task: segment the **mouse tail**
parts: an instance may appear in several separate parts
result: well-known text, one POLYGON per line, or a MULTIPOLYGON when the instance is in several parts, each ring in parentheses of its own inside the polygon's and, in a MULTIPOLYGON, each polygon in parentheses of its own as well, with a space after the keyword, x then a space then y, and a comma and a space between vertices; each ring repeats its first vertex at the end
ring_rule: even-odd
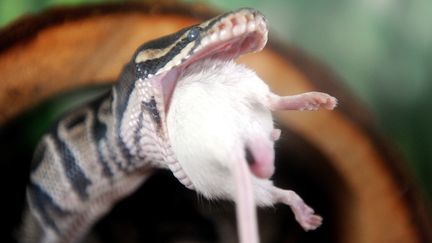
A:
POLYGON ((259 239, 257 217, 255 201, 252 182, 252 176, 249 169, 247 161, 243 159, 239 161, 235 161, 234 172, 234 178, 236 190, 236 206, 237 226, 239 234, 239 238, 241 243, 259 243, 259 239))

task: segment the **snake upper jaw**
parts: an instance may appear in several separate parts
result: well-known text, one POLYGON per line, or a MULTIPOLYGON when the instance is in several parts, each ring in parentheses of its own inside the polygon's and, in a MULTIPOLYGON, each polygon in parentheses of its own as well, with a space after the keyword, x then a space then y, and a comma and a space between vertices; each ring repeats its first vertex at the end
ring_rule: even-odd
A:
POLYGON ((187 54, 179 55, 173 58, 170 65, 167 65, 159 70, 154 76, 150 76, 153 84, 160 87, 159 89, 163 97, 165 113, 168 114, 171 98, 177 82, 181 81, 179 79, 184 71, 188 68, 190 64, 209 58, 226 59, 224 60, 235 59, 241 55, 262 50, 266 44, 268 32, 266 18, 259 12, 252 9, 242 9, 216 17, 198 25, 189 28, 196 28, 200 30, 199 36, 192 47, 187 54))

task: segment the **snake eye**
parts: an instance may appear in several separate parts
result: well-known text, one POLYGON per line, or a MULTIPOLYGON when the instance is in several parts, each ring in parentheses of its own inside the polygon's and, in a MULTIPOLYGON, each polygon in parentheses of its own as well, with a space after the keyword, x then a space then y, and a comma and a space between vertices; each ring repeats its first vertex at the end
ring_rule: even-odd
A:
POLYGON ((189 41, 193 41, 197 39, 200 35, 201 28, 197 26, 193 27, 189 30, 187 37, 189 41))

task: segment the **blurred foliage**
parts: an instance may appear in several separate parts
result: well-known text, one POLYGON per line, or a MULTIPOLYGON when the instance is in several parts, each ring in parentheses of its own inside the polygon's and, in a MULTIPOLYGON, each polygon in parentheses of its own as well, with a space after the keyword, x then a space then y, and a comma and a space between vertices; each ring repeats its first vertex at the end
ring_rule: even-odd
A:
MULTIPOLYGON (((85 103, 93 100, 109 90, 110 86, 108 85, 94 85, 89 87, 77 89, 60 93, 44 101, 40 104, 37 104, 33 107, 13 120, 13 124, 6 124, 5 130, 11 126, 16 126, 12 129, 20 129, 20 135, 23 139, 21 146, 25 147, 25 149, 20 148, 16 151, 32 151, 34 147, 45 132, 50 128, 52 124, 58 120, 61 115, 80 106, 85 103)), ((0 130, 0 134, 5 131, 0 130)))
POLYGON ((115 0, 108 1, 100 0, 0 0, 0 27, 19 17, 25 14, 37 13, 38 12, 49 7, 61 5, 77 5, 86 3, 109 2, 115 2, 115 0))
MULTIPOLYGON (((430 25, 432 18, 432 0, 414 0, 410 1, 394 0, 318 0, 314 1, 296 0, 270 0, 266 1, 250 0, 209 0, 205 1, 183 0, 189 3, 206 3, 223 10, 233 9, 246 6, 257 8, 267 16, 272 29, 270 36, 291 43, 326 62, 370 108, 377 120, 380 127, 401 150, 411 165, 418 179, 424 186, 425 190, 432 199, 432 114, 428 100, 432 94, 432 29, 430 25)), ((24 14, 37 12, 49 6, 79 4, 91 2, 104 2, 101 0, 1 0, 0 5, 0 27, 24 14)))

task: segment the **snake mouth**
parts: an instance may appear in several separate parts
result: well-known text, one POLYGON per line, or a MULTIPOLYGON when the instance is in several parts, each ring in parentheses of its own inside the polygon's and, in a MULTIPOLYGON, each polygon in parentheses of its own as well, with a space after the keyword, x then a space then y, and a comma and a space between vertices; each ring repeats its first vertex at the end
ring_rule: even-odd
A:
POLYGON ((212 24, 202 37, 199 44, 193 51, 190 59, 186 63, 195 61, 203 58, 204 57, 213 56, 217 58, 235 58, 240 55, 251 52, 259 51, 264 48, 267 41, 267 35, 268 33, 266 21, 263 15, 258 12, 259 11, 248 9, 243 9, 236 12, 228 14, 215 23, 212 24))
POLYGON ((266 19, 261 13, 253 9, 240 9, 240 10, 222 15, 196 26, 200 31, 200 37, 193 48, 183 57, 180 55, 174 58, 172 67, 163 75, 162 90, 164 101, 165 114, 167 114, 172 94, 176 84, 180 81, 181 74, 193 63, 201 61, 207 58, 215 58, 227 60, 231 59, 235 59, 241 55, 252 52, 256 52, 263 49, 267 41, 267 36, 268 32, 266 19))

